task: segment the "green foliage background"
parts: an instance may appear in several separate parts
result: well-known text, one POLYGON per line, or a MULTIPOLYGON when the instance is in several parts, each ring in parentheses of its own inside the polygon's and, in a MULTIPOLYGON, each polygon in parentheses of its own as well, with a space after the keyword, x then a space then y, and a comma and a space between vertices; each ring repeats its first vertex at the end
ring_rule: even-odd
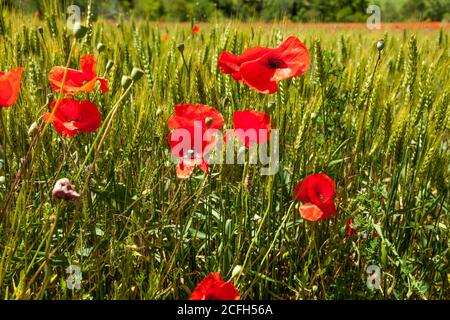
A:
MULTIPOLYGON (((450 0, 375 0, 371 1, 365 0, 109 0, 107 1, 95 1, 93 9, 108 18, 117 17, 117 14, 133 14, 150 19, 158 19, 163 18, 167 20, 186 21, 193 19, 197 21, 207 21, 217 17, 239 19, 245 21, 271 21, 275 19, 281 19, 285 17, 292 21, 299 22, 364 22, 367 18, 366 8, 370 4, 380 5, 382 12, 382 20, 386 22, 391 21, 435 21, 450 20, 450 0)), ((3 2, 22 10, 36 10, 43 7, 44 0, 21 0, 17 1, 3 0, 3 2)), ((86 8, 86 1, 80 0, 66 1, 67 5, 74 4, 86 8)))

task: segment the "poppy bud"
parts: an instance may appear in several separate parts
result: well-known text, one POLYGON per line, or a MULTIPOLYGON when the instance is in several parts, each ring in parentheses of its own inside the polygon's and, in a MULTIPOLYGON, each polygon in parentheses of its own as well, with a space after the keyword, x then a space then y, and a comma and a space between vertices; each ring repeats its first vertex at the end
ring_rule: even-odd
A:
POLYGON ((98 43, 97 46, 97 50, 99 53, 103 52, 106 48, 106 46, 102 43, 98 43))
POLYGON ((131 74, 131 78, 135 81, 137 81, 143 76, 144 72, 144 71, 138 68, 134 67, 132 70, 131 74))
POLYGON ((179 43, 181 44, 177 44, 177 48, 180 52, 181 53, 185 52, 184 51, 185 46, 184 43, 179 43))
POLYGON ((382 51, 384 49, 385 43, 383 39, 382 39, 378 41, 377 44, 377 49, 378 51, 382 51))
POLYGON ((28 131, 28 135, 32 137, 33 136, 35 135, 38 130, 38 127, 36 122, 33 122, 29 128, 28 131))
POLYGON ((124 75, 121 80, 121 84, 124 89, 126 89, 131 85, 132 81, 133 81, 131 77, 124 75))
POLYGON ((81 39, 85 36, 87 32, 87 28, 78 24, 77 23, 74 27, 73 31, 74 35, 77 39, 81 39))
POLYGON ((108 60, 106 67, 106 71, 109 72, 112 68, 114 66, 114 62, 112 60, 108 60))
POLYGON ((212 123, 213 119, 214 118, 208 117, 206 117, 205 119, 205 123, 208 128, 212 123))
POLYGON ((67 178, 62 178, 57 181, 52 191, 52 195, 57 198, 59 199, 70 200, 75 200, 79 198, 80 196, 74 189, 74 187, 67 178))
POLYGON ((161 115, 163 111, 161 110, 163 109, 158 108, 156 111, 156 116, 157 116, 161 115))

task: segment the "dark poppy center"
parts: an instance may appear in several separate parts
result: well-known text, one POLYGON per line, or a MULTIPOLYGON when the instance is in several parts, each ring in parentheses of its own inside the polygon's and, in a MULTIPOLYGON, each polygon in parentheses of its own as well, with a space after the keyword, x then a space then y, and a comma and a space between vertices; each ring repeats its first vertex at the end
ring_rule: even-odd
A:
POLYGON ((215 292, 210 292, 205 295, 205 300, 222 300, 222 298, 215 292))
POLYGON ((273 58, 269 58, 267 62, 267 64, 270 68, 275 69, 279 68, 284 64, 283 61, 282 61, 278 59, 273 58))

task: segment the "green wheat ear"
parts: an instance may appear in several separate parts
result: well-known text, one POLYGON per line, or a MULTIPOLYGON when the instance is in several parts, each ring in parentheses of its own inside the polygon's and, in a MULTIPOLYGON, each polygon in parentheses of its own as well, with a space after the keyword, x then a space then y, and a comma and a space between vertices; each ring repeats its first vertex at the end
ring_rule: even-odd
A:
POLYGON ((324 59, 320 41, 319 39, 314 42, 314 81, 318 83, 319 85, 324 86, 325 84, 326 77, 324 67, 324 59))
POLYGON ((93 34, 93 15, 92 0, 89 0, 87 8, 86 17, 86 24, 87 30, 86 35, 84 39, 85 42, 90 48, 93 34))
POLYGON ((200 69, 200 67, 197 67, 195 73, 195 88, 194 93, 195 97, 194 98, 202 104, 206 104, 207 102, 207 96, 206 92, 200 69))
POLYGON ((417 45, 417 40, 415 35, 412 35, 409 41, 409 49, 408 58, 404 80, 404 87, 406 91, 405 96, 405 104, 408 105, 411 101, 412 97, 417 74, 417 68, 419 55, 417 45))
POLYGON ((386 155, 385 153, 386 160, 389 160, 392 156, 395 163, 400 159, 400 156, 405 138, 406 129, 408 122, 408 110, 404 107, 400 112, 400 113, 397 117, 395 122, 393 126, 392 133, 389 138, 386 150, 386 155))

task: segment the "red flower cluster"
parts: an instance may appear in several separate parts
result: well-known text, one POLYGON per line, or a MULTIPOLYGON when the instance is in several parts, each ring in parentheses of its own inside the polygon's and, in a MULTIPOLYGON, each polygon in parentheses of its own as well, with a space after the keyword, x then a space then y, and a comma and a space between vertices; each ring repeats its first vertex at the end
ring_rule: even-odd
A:
POLYGON ((316 221, 329 218, 330 217, 337 214, 337 209, 333 199, 336 193, 335 188, 335 182, 325 174, 321 173, 311 175, 302 180, 294 189, 294 196, 303 203, 299 210, 302 217, 310 221, 316 221))
MULTIPOLYGON (((44 118, 47 121, 52 122, 57 132, 64 137, 73 136, 80 132, 94 132, 101 126, 101 115, 98 109, 94 104, 87 100, 80 102, 75 99, 65 98, 58 102, 54 100, 51 104, 52 111, 55 107, 58 108, 50 113, 45 113, 44 118)), ((62 92, 68 95, 76 94, 82 92, 91 92, 95 87, 96 81, 99 81, 101 90, 104 93, 108 91, 106 79, 97 76, 95 68, 96 64, 93 54, 82 56, 80 62, 81 70, 77 70, 58 66, 51 69, 49 76, 50 83, 55 92, 62 92), (63 77, 66 72, 66 78, 63 77)))
MULTIPOLYGON (((213 149, 217 141, 216 133, 222 128, 224 121, 223 117, 217 109, 206 105, 179 104, 175 106, 175 114, 168 119, 168 127, 170 131, 168 138, 172 155, 181 160, 177 166, 177 177, 181 179, 185 179, 189 178, 195 167, 199 167, 203 172, 208 173, 208 164, 204 156, 213 149)), ((270 139, 270 117, 261 112, 247 110, 235 112, 233 117, 234 129, 233 134, 248 148, 254 143, 258 144, 265 143, 270 139)))
POLYGON ((21 81, 21 77, 24 70, 20 67, 9 71, 5 73, 0 71, 0 107, 11 107, 16 103, 19 93, 21 81))
POLYGON ((225 74, 231 74, 235 80, 241 81, 253 89, 266 94, 270 94, 275 93, 278 89, 277 82, 288 78, 299 76, 305 72, 309 67, 310 63, 310 58, 308 50, 304 44, 296 37, 290 36, 277 48, 256 47, 247 49, 239 56, 226 51, 222 52, 218 59, 218 65, 221 71, 225 74))
POLYGON ((240 296, 239 292, 232 283, 223 281, 220 274, 215 273, 211 272, 208 276, 203 279, 196 287, 188 300, 239 300, 240 296))

